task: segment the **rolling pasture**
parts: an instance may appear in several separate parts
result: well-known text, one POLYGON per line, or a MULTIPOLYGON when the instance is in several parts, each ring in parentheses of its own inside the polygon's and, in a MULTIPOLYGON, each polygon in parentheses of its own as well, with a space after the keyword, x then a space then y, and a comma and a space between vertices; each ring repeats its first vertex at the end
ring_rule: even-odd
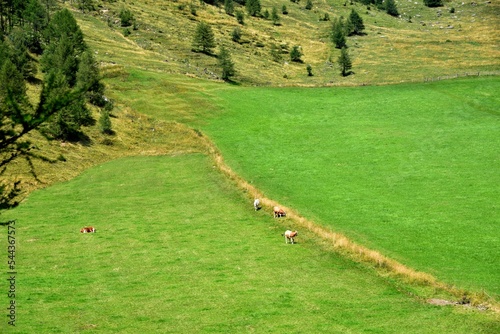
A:
MULTIPOLYGON (((499 328, 487 313, 472 309, 430 305, 412 296, 362 265, 351 262, 332 252, 325 251, 306 230, 299 235, 298 244, 286 246, 280 234, 287 226, 287 219, 275 220, 265 211, 255 212, 249 200, 215 169, 211 160, 204 154, 123 158, 89 169, 73 180, 34 192, 17 208, 3 215, 2 219, 17 219, 17 322, 15 328, 6 328, 4 320, 0 325, 2 332, 27 333, 232 333, 254 332, 259 333, 402 333, 496 333, 499 328), (79 234, 79 228, 91 224, 98 229, 95 234, 79 234)), ((2 291, 6 291, 6 280, 2 280, 2 291)), ((6 305, 6 294, 2 294, 2 305, 6 305)), ((5 249, 6 241, 2 239, 0 246, 5 249)))
POLYGON ((427 272, 448 284, 498 298, 500 294, 499 254, 500 192, 500 138, 499 99, 500 81, 496 76, 417 84, 347 88, 284 89, 276 88, 247 88, 227 89, 216 96, 223 101, 219 117, 209 119, 203 129, 214 140, 230 166, 267 196, 296 209, 306 217, 420 271, 427 272))

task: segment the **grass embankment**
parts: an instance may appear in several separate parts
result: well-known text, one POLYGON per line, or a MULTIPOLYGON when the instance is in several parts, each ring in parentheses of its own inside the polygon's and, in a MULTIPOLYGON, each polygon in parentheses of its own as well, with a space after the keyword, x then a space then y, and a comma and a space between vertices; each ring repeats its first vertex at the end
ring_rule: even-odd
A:
POLYGON ((313 89, 309 90, 263 89, 226 90, 217 95, 226 101, 222 116, 211 120, 204 128, 220 149, 228 164, 239 174, 269 197, 295 209, 308 219, 346 235, 351 239, 414 268, 429 273, 450 284, 499 298, 497 259, 498 249, 497 225, 498 221, 498 151, 498 97, 494 94, 500 88, 498 79, 489 78, 432 84, 383 87, 364 87, 356 89, 313 89))
POLYGON ((123 333, 152 332, 192 333, 249 332, 326 332, 443 333, 498 332, 498 326, 488 314, 477 310, 435 306, 420 302, 360 265, 317 247, 315 235, 302 230, 297 245, 285 245, 281 235, 288 221, 277 221, 265 212, 255 212, 250 201, 214 168, 211 160, 203 155, 182 155, 175 157, 137 157, 120 159, 88 170, 73 180, 34 193, 21 206, 1 218, 17 218, 17 314, 16 333, 118 332, 123 333), (79 234, 79 228, 91 224, 97 228, 96 234, 79 234))

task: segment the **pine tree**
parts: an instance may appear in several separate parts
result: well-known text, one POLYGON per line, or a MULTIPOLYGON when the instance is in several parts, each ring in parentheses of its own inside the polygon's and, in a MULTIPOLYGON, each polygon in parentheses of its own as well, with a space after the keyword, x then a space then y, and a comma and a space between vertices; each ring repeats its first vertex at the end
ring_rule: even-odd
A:
POLYGON ((352 10, 349 16, 350 28, 350 33, 357 35, 363 34, 362 33, 365 28, 363 21, 360 15, 353 9, 352 10))
POLYGON ((341 75, 345 77, 351 73, 352 63, 349 55, 345 46, 341 48, 341 53, 338 59, 338 63, 340 67, 341 71, 341 75))
POLYGON ((239 10, 236 10, 236 18, 238 23, 242 25, 244 24, 244 17, 245 17, 243 12, 239 10))
POLYGON ((340 49, 346 45, 346 37, 344 23, 342 18, 337 18, 333 21, 332 26, 332 30, 331 39, 336 48, 340 49))
POLYGON ((238 43, 240 42, 242 33, 240 28, 238 26, 234 28, 232 32, 232 39, 233 41, 238 43))
POLYGON ((45 9, 38 0, 29 0, 24 11, 22 15, 24 19, 24 25, 26 44, 30 51, 37 54, 41 54, 43 50, 42 45, 42 34, 48 23, 48 14, 45 9))
POLYGON ((83 12, 87 11, 91 11, 95 10, 94 0, 78 0, 77 3, 77 7, 83 12))
POLYGON ((280 24, 280 20, 277 9, 275 8, 277 7, 273 7, 272 10, 271 18, 273 22, 274 25, 278 25, 280 24))
POLYGON ((392 16, 397 16, 399 15, 398 10, 396 4, 394 0, 385 0, 385 9, 388 14, 392 16))
POLYGON ((101 113, 101 115, 99 119, 99 126, 101 133, 106 134, 113 134, 112 125, 109 113, 107 110, 102 110, 101 113))
POLYGON ((126 27, 131 26, 134 22, 134 16, 132 12, 128 9, 124 8, 123 7, 120 11, 119 15, 121 24, 122 27, 126 27))
POLYGON ((21 73, 25 79, 29 79, 34 78, 36 74, 38 69, 35 61, 30 55, 26 46, 25 32, 20 29, 20 28, 15 27, 9 36, 9 40, 11 41, 12 45, 12 52, 11 59, 21 73))
POLYGON ((65 77, 69 86, 72 87, 76 84, 76 75, 78 68, 78 59, 76 56, 76 51, 74 45, 68 36, 64 34, 58 42, 53 41, 44 52, 41 59, 42 71, 47 73, 54 68, 61 70, 65 77))
POLYGON ((312 67, 309 63, 306 67, 307 73, 308 71, 308 76, 313 76, 312 69, 312 67))
POLYGON ((247 0, 245 5, 247 10, 247 13, 251 16, 255 16, 260 15, 261 9, 261 5, 260 0, 247 0))
MULTIPOLYGON (((0 110, 10 115, 17 113, 16 106, 20 108, 24 109, 29 105, 27 95, 27 89, 22 75, 14 63, 8 58, 3 63, 0 69, 0 110)), ((20 115, 13 117, 21 117, 20 115)))
POLYGON ((207 54, 210 54, 215 46, 215 38, 211 26, 204 22, 200 22, 197 27, 194 38, 193 43, 193 49, 196 51, 200 51, 207 54))
POLYGON ((80 59, 78 70, 76 74, 77 87, 81 89, 86 91, 86 96, 88 101, 92 104, 96 106, 103 107, 106 105, 106 101, 104 97, 104 84, 100 81, 100 77, 99 68, 97 63, 91 51, 87 49, 82 55, 80 59))
POLYGON ((45 39, 47 44, 55 43, 61 39, 64 35, 70 40, 73 47, 75 51, 75 56, 79 56, 83 51, 87 49, 87 46, 84 40, 84 35, 70 11, 64 8, 63 10, 56 12, 53 16, 44 32, 45 39))
POLYGON ((430 7, 438 7, 443 6, 443 4, 442 0, 424 0, 424 2, 425 6, 430 7))
POLYGON ((290 57, 291 61, 298 62, 302 62, 301 58, 302 54, 300 50, 299 46, 293 46, 291 51, 290 52, 290 57))
POLYGON ((224 3, 224 7, 226 14, 231 15, 233 15, 234 11, 234 4, 233 0, 225 0, 224 3))
POLYGON ((218 63, 222 70, 222 76, 221 74, 222 79, 227 81, 231 77, 235 75, 234 63, 232 61, 230 52, 223 46, 221 46, 219 55, 218 56, 218 63))

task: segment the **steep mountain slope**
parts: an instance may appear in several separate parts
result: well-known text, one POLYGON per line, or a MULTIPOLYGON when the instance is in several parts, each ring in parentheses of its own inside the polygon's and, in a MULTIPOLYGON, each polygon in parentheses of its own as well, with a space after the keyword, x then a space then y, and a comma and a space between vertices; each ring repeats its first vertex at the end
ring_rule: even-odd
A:
MULTIPOLYGON (((216 79, 220 77, 216 55, 222 44, 230 50, 237 72, 235 82, 263 85, 321 85, 391 83, 458 74, 498 71, 500 67, 500 39, 498 34, 500 9, 500 4, 496 2, 477 2, 446 1, 444 7, 432 8, 425 7, 422 1, 396 1, 400 16, 394 17, 377 8, 343 0, 328 0, 314 1, 312 10, 305 9, 305 1, 297 3, 286 1, 262 0, 262 13, 276 7, 279 17, 279 25, 274 25, 270 19, 248 16, 244 7, 235 3, 235 9, 245 13, 244 24, 239 24, 236 18, 225 13, 224 8, 193 1, 178 0, 174 1, 136 1, 104 2, 93 15, 107 25, 105 34, 127 35, 126 40, 143 50, 154 52, 170 71, 203 78, 216 79), (334 48, 330 38, 332 21, 319 20, 327 14, 330 20, 341 17, 347 18, 353 9, 361 16, 366 28, 364 35, 347 37, 347 44, 353 63, 353 74, 345 78, 341 77, 337 62, 340 51, 334 48), (211 25, 217 45, 212 56, 192 51, 192 42, 198 22, 205 22, 211 25), (122 27, 119 15, 121 10, 130 10, 136 23, 129 27, 122 27), (299 46, 303 54, 301 62, 291 62, 289 52, 293 46, 299 46), (242 39, 238 42, 232 41, 232 34, 235 29, 240 29, 242 39), (313 75, 308 77, 306 67, 310 63, 313 75), (288 15, 281 14, 283 5, 287 8, 288 15), (281 50, 279 55, 273 54, 272 49, 281 50)), ((117 54, 109 53, 99 56, 104 61, 117 62, 117 54)), ((86 30, 87 38, 93 39, 94 32, 86 30)))

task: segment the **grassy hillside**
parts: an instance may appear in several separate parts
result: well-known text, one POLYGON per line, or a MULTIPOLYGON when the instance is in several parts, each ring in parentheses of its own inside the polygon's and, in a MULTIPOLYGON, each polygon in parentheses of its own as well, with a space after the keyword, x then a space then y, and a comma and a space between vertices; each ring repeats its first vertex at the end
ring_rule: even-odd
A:
MULTIPOLYGON (((99 1, 99 12, 74 13, 100 63, 108 95, 116 104, 112 119, 114 135, 105 137, 94 127, 86 129, 90 139, 87 143, 47 142, 37 137, 37 147, 59 163, 36 162, 36 180, 21 160, 9 169, 9 177, 25 179, 28 191, 83 175, 72 181, 34 193, 16 210, 2 216, 2 221, 14 216, 19 222, 18 332, 124 332, 141 330, 145 332, 282 332, 296 326, 299 332, 402 332, 498 332, 498 316, 472 308, 438 307, 422 303, 426 298, 455 298, 376 275, 362 264, 355 264, 328 250, 314 235, 301 230, 298 248, 286 248, 279 234, 293 222, 286 219, 281 226, 265 212, 255 213, 244 196, 216 172, 206 157, 184 154, 208 151, 199 128, 212 134, 234 168, 266 192, 327 226, 347 232, 354 239, 452 283, 475 290, 496 279, 495 262, 481 261, 498 247, 495 231, 487 235, 496 207, 488 202, 497 192, 471 172, 474 190, 486 200, 470 213, 485 225, 475 232, 461 214, 469 204, 447 217, 464 200, 465 187, 452 194, 453 200, 438 199, 429 212, 433 214, 446 213, 432 221, 457 219, 471 237, 490 237, 479 250, 471 250, 469 237, 455 231, 455 225, 433 225, 423 236, 445 235, 442 245, 423 238, 411 250, 386 240, 400 234, 372 223, 404 224, 404 237, 408 239, 419 213, 407 217, 405 207, 392 212, 374 204, 357 211, 364 199, 378 193, 353 196, 341 215, 335 210, 333 220, 324 215, 321 200, 313 213, 310 198, 295 200, 290 195, 307 187, 262 182, 264 173, 246 169, 257 161, 280 172, 292 174, 313 163, 306 158, 311 144, 322 144, 313 138, 318 124, 337 126, 330 117, 332 102, 358 110, 372 123, 363 123, 353 115, 339 116, 348 135, 352 124, 360 126, 350 140, 351 158, 362 159, 363 143, 391 143, 396 158, 389 167, 397 171, 386 179, 394 187, 421 183, 428 171, 454 179, 430 162, 421 169, 411 169, 429 153, 437 153, 435 162, 463 163, 460 174, 470 167, 494 180, 495 160, 488 169, 477 150, 467 161, 453 156, 452 144, 436 125, 461 131, 449 138, 461 138, 465 154, 474 150, 470 143, 483 143, 486 155, 494 150, 482 142, 497 127, 495 112, 500 104, 488 81, 471 95, 465 86, 456 91, 453 84, 432 85, 435 96, 447 96, 435 107, 425 94, 416 99, 411 86, 364 87, 360 90, 324 88, 316 98, 311 90, 291 90, 272 96, 276 89, 255 90, 246 86, 375 85, 475 72, 499 72, 498 2, 467 4, 451 1, 439 9, 429 9, 412 1, 398 3, 402 18, 393 18, 380 11, 338 1, 317 1, 312 12, 301 8, 305 5, 286 2, 290 13, 275 27, 265 19, 245 18, 242 44, 229 41, 237 21, 216 7, 198 5, 194 16, 187 1, 128 1, 99 1), (334 62, 339 52, 328 43, 329 22, 319 22, 317 18, 325 13, 345 16, 355 7, 364 19, 368 35, 348 39, 356 74, 342 79, 334 62), (192 35, 199 21, 211 23, 218 43, 230 48, 238 72, 233 87, 218 80, 217 58, 191 51, 192 35), (269 143, 304 144, 292 170, 285 168, 290 159, 268 160, 269 143), (270 49, 273 42, 287 48, 299 44, 304 51, 303 64, 272 60, 270 49), (125 37, 117 19, 121 7, 133 10, 138 28, 125 37), (430 263, 428 250, 435 254, 472 252, 474 258, 454 257, 453 268, 430 263), (429 128, 437 131, 414 146, 402 142, 407 133, 423 135, 430 120, 440 121, 429 128), (265 141, 241 151, 250 136, 274 128, 265 141), (251 124, 249 137, 239 140, 227 130, 240 129, 245 124, 251 124), (79 235, 78 228, 89 224, 98 225, 97 235, 79 235), (352 216, 369 219, 359 230, 351 229, 352 216), (482 264, 457 278, 457 270, 473 262, 482 264), (394 124, 373 118, 374 112, 398 119, 394 124), (177 157, 129 158, 101 164, 125 156, 166 155, 177 157), (312 64, 314 76, 308 78, 305 65, 312 64), (420 104, 428 113, 429 119, 420 118, 420 104), (292 106, 312 115, 288 112, 292 106), (409 109, 415 124, 401 114, 409 109), (458 242, 453 250, 447 232, 458 242), (390 231, 389 235, 378 235, 376 230, 390 231), (263 122, 262 111, 270 121, 263 122), (482 116, 473 118, 471 110, 482 116)), ((424 190, 428 195, 437 197, 434 183, 424 190)), ((389 195, 398 202, 407 195, 403 191, 389 195)), ((419 194, 411 204, 426 205, 419 194)), ((265 9, 282 2, 262 1, 265 9)), ((327 129, 317 134, 331 139, 327 129)), ((493 282, 486 292, 498 291, 493 282)), ((363 188, 358 179, 350 185, 363 188)), ((344 193, 352 194, 345 183, 344 193)), ((447 257, 436 260, 446 264, 447 257)))
POLYGON ((269 197, 296 209, 307 217, 404 263, 414 268, 430 273, 449 283, 498 297, 500 293, 498 269, 496 265, 500 245, 496 232, 500 218, 498 207, 499 192, 498 157, 499 137, 498 108, 500 102, 495 92, 500 89, 500 80, 479 78, 452 82, 341 89, 244 89, 220 91, 219 97, 225 100, 222 116, 210 120, 204 128, 217 144, 230 166, 269 197))
MULTIPOLYGON (((264 212, 255 212, 249 200, 214 169, 210 160, 204 155, 183 155, 174 157, 139 157, 120 159, 88 170, 73 180, 33 193, 27 201, 2 219, 16 218, 17 256, 17 327, 8 329, 2 320, 0 329, 15 333, 138 333, 215 333, 268 332, 319 333, 372 332, 395 333, 496 333, 499 328, 490 314, 476 310, 428 305, 403 286, 393 285, 389 279, 375 276, 367 268, 324 250, 307 231, 301 231, 296 245, 286 245, 280 234, 289 226, 286 221, 282 225, 264 212), (79 228, 91 224, 97 228, 96 234, 80 234, 79 228)), ((6 294, 1 294, 2 305, 8 302, 6 294)), ((3 279, 0 288, 5 291, 7 282, 3 279)), ((3 237, 0 246, 6 250, 6 241, 3 237)))
MULTIPOLYGON (((193 52, 192 43, 197 24, 202 21, 210 24, 215 35, 217 46, 225 45, 231 52, 237 72, 235 81, 248 84, 269 85, 327 85, 394 83, 421 80, 425 78, 468 73, 498 71, 500 55, 498 31, 500 10, 498 2, 479 2, 473 4, 460 1, 445 1, 445 6, 440 8, 429 8, 424 6, 422 1, 396 1, 401 17, 395 18, 378 9, 340 0, 315 0, 313 10, 306 10, 304 1, 297 4, 289 1, 261 0, 263 11, 277 7, 281 20, 280 26, 274 26, 270 20, 246 16, 244 25, 238 24, 236 18, 225 14, 224 9, 185 0, 171 1, 126 1, 110 3, 104 1, 98 11, 81 18, 84 30, 91 43, 99 52, 99 59, 117 66, 130 66, 153 69, 207 79, 216 79, 221 75, 215 57, 193 52), (353 63, 354 75, 342 79, 336 63, 340 51, 333 48, 330 40, 331 22, 318 20, 326 14, 332 19, 342 16, 347 17, 353 8, 360 14, 366 27, 366 35, 349 37, 348 44, 353 63), (120 26, 119 13, 121 9, 130 9, 136 20, 136 30, 129 28, 131 34, 127 37, 122 36, 124 28, 120 26), (303 52, 302 63, 291 62, 288 53, 294 45, 300 46, 303 52), (271 52, 272 44, 284 47, 281 61, 274 61, 271 52), (236 26, 242 30, 241 43, 231 41, 231 35, 236 26), (307 77, 306 64, 312 65, 314 76, 307 77), (288 8, 289 15, 281 15, 281 8, 283 4, 288 8)), ((237 5, 236 10, 246 11, 237 5)))

